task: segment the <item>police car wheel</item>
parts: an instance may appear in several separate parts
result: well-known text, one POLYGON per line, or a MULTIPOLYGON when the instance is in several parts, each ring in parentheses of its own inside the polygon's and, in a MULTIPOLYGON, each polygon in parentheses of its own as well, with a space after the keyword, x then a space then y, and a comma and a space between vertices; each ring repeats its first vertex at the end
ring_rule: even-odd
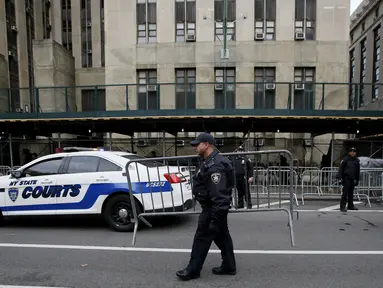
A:
MULTIPOLYGON (((132 221, 133 217, 134 219, 132 206, 131 204, 130 197, 125 195, 117 195, 110 199, 106 205, 106 207, 104 211, 104 215, 107 222, 111 229, 118 232, 132 232, 134 228, 134 222, 132 221)), ((139 209, 138 205, 136 205, 136 208, 139 209)), ((139 211, 136 212, 139 213, 139 211)))

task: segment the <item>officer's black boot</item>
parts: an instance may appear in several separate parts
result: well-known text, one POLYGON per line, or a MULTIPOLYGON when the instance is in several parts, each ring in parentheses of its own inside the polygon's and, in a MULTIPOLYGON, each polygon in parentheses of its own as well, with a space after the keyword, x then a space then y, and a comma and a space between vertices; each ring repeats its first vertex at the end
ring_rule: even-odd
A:
POLYGON ((198 278, 200 277, 200 274, 198 274, 192 273, 185 269, 184 270, 180 270, 176 272, 177 277, 182 280, 185 281, 186 281, 198 278))
POLYGON ((221 267, 216 267, 212 269, 212 273, 216 275, 234 275, 236 274, 236 270, 227 270, 221 267))

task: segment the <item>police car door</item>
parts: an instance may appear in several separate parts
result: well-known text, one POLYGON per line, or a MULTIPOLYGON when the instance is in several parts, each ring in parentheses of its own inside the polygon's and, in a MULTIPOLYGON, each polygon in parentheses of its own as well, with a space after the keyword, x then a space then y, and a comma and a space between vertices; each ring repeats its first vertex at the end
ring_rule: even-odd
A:
POLYGON ((6 205, 5 210, 7 215, 52 215, 56 214, 56 199, 61 196, 61 190, 57 189, 56 184, 58 176, 62 169, 64 161, 64 157, 53 157, 55 158, 46 159, 30 165, 23 169, 21 177, 17 179, 10 177, 6 193, 6 205))
POLYGON ((72 187, 72 192, 65 198, 58 199, 58 214, 95 214, 100 212, 103 202, 111 191, 115 188, 117 182, 116 177, 122 178, 122 168, 109 161, 97 156, 80 155, 78 156, 71 156, 65 168, 65 174, 60 175, 58 181, 58 185, 67 185, 72 187))

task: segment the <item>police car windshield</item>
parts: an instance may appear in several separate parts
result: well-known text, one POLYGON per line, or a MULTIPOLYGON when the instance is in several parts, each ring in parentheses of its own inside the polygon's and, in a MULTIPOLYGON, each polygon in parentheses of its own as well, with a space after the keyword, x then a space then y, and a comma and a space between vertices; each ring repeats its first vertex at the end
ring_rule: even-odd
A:
MULTIPOLYGON (((145 166, 150 167, 154 167, 165 166, 164 164, 156 161, 140 161, 136 163, 139 163, 145 166)), ((123 155, 122 157, 127 159, 130 160, 134 160, 145 159, 145 157, 141 157, 136 155, 123 155)))

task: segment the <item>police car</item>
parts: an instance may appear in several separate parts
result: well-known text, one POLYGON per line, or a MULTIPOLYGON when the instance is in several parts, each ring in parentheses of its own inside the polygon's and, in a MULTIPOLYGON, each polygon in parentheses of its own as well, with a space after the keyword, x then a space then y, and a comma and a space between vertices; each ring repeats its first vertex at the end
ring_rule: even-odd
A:
MULTIPOLYGON (((9 175, 0 177, 0 216, 45 215, 67 215, 102 214, 110 227, 116 231, 129 232, 133 230, 134 224, 131 220, 133 216, 125 168, 126 164, 131 160, 142 158, 137 155, 123 152, 105 151, 80 151, 90 149, 73 149, 77 152, 62 152, 41 157, 29 163, 14 171, 9 175)), ((132 184, 133 195, 136 203, 137 213, 159 211, 182 211, 192 208, 193 204, 188 167, 166 166, 158 162, 150 161, 148 162, 134 162, 130 164, 128 169, 132 184)))

